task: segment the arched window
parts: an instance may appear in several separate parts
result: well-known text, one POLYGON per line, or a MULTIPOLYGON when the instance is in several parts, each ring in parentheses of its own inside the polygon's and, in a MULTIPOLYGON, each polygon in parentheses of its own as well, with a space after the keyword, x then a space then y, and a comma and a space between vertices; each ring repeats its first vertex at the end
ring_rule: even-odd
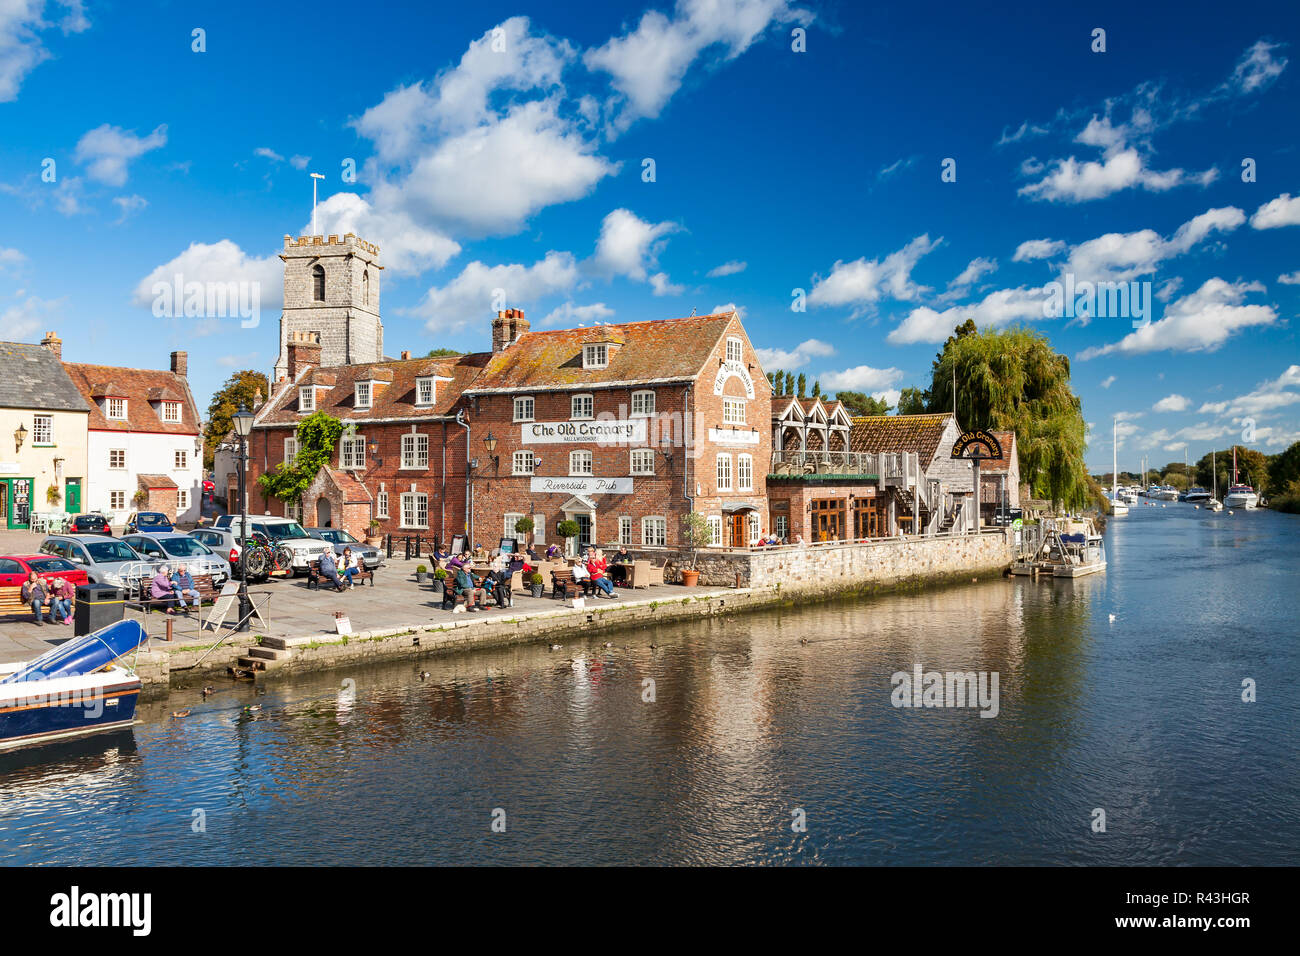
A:
POLYGON ((319 264, 315 264, 312 268, 311 272, 313 283, 314 300, 321 302, 325 301, 325 275, 323 267, 319 264))
POLYGON ((363 304, 370 305, 370 281, 368 271, 366 269, 363 273, 363 304))

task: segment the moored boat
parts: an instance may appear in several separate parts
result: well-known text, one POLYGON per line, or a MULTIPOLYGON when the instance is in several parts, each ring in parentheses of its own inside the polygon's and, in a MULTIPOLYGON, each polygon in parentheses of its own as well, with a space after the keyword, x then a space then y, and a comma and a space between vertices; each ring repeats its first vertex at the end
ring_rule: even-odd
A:
POLYGON ((1235 444, 1233 450, 1233 481, 1224 497, 1223 502, 1226 507, 1234 509, 1253 509, 1257 507, 1259 500, 1258 495, 1250 484, 1239 483, 1236 450, 1235 444))
POLYGON ((1200 486, 1193 486, 1182 496, 1182 500, 1192 503, 1201 503, 1209 501, 1211 497, 1210 491, 1200 486))

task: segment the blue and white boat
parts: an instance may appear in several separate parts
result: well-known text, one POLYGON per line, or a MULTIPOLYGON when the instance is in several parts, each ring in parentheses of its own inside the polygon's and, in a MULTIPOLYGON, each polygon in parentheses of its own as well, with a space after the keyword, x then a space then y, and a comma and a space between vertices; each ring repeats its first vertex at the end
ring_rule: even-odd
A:
POLYGON ((141 685, 133 666, 122 663, 123 658, 136 652, 149 639, 139 622, 123 620, 88 635, 72 639, 31 661, 0 666, 0 750, 132 726, 141 685))

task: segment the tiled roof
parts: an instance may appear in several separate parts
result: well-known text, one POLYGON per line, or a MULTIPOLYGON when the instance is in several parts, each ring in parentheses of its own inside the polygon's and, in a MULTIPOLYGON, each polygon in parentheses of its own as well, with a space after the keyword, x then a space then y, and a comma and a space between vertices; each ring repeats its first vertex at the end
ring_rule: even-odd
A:
POLYGON ((86 411, 87 403, 55 354, 43 346, 23 343, 0 342, 0 407, 56 411, 86 411))
POLYGON ((502 352, 493 355, 485 370, 468 392, 496 390, 524 391, 538 389, 692 380, 699 375, 716 344, 735 318, 734 312, 674 319, 624 323, 563 330, 526 332, 502 352), (600 369, 583 369, 583 345, 603 342, 620 343, 609 350, 607 367, 600 369))
POLYGON ((878 453, 916 452, 924 465, 933 460, 943 438, 945 429, 953 417, 949 414, 926 414, 921 415, 867 416, 854 417, 850 437, 850 450, 855 452, 878 453))
POLYGON ((339 489, 343 496, 345 504, 358 503, 371 503, 373 499, 365 485, 349 472, 333 468, 326 468, 329 477, 339 489))
POLYGON ((95 430, 195 435, 200 429, 198 413, 185 379, 171 371, 134 369, 65 362, 63 367, 90 407, 89 428, 95 430), (108 419, 96 399, 109 396, 126 398, 128 419, 124 421, 108 419), (157 403, 164 400, 181 402, 181 418, 179 422, 164 422, 161 418, 161 410, 157 403))
POLYGON ((138 477, 138 482, 141 487, 152 489, 175 489, 179 487, 173 479, 165 475, 147 474, 140 474, 138 477))
POLYGON ((440 417, 451 413, 464 389, 481 371, 491 353, 472 353, 458 356, 402 360, 306 370, 295 383, 280 383, 274 388, 271 399, 258 411, 254 426, 295 425, 300 420, 298 385, 316 384, 315 408, 342 420, 369 421, 395 418, 440 417), (416 379, 428 376, 438 377, 435 387, 435 403, 431 406, 416 406, 416 379), (383 381, 391 379, 391 384, 372 386, 371 408, 360 411, 355 409, 355 383, 367 381, 383 381))
POLYGON ((1003 457, 985 460, 980 463, 981 474, 994 473, 1006 473, 1016 452, 1015 441, 1015 433, 1010 431, 990 430, 991 434, 998 440, 1002 447, 1003 457))

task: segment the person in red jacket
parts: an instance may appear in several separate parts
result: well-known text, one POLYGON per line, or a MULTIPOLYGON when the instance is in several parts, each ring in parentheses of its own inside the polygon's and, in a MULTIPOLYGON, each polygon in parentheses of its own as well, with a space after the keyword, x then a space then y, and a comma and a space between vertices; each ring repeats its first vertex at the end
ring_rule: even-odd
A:
POLYGON ((588 547, 586 567, 593 585, 601 591, 605 597, 613 598, 615 596, 613 583, 609 576, 606 562, 603 558, 598 558, 594 547, 588 547))

